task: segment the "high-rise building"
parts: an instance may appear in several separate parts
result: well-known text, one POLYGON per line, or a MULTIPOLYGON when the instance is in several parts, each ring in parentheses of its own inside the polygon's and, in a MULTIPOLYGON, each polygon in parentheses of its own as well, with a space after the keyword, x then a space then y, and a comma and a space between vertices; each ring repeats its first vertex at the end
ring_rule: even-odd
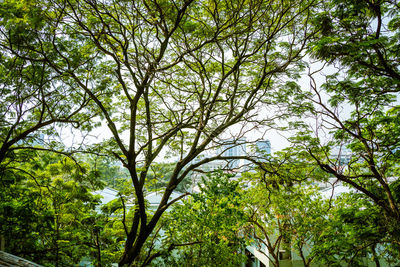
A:
POLYGON ((257 141, 256 144, 256 155, 259 156, 263 156, 270 155, 271 153, 271 145, 269 140, 264 140, 260 141, 257 141))
MULTIPOLYGON (((245 156, 247 155, 246 150, 246 140, 244 139, 240 139, 236 140, 228 140, 221 146, 222 153, 221 155, 225 157, 232 157, 245 156)), ((239 168, 241 160, 239 159, 231 159, 229 160, 228 161, 228 167, 231 168, 239 168)))

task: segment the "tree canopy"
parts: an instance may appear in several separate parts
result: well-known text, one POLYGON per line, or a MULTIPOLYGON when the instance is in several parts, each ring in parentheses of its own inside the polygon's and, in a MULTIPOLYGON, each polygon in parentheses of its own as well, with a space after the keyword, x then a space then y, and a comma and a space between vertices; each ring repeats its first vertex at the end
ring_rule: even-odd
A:
POLYGON ((183 0, 26 0, 22 1, 4 0, 0 4, 0 117, 1 238, 6 240, 9 251, 33 259, 43 251, 43 263, 74 264, 86 257, 99 266, 118 261, 119 266, 139 266, 151 264, 157 257, 166 261, 209 264, 210 255, 219 255, 222 262, 243 260, 236 253, 252 242, 266 245, 275 265, 279 266, 279 248, 296 249, 307 267, 315 260, 331 264, 338 258, 355 264, 360 253, 369 253, 377 266, 383 253, 392 260, 399 243, 400 199, 399 191, 400 141, 399 70, 400 28, 399 5, 397 1, 330 0, 322 3, 312 0, 215 0, 205 1, 183 0), (255 144, 272 129, 294 130, 289 148, 274 155, 229 155, 226 151, 235 146, 255 144), (251 186, 246 189, 226 177, 237 170, 227 163, 223 173, 211 175, 202 182, 200 193, 189 192, 190 177, 195 172, 205 172, 207 163, 245 159, 251 186), (322 201, 311 183, 341 182, 356 190, 340 200, 322 201), (105 185, 117 189, 116 199, 98 210, 98 199, 88 192, 100 189, 105 185), (307 243, 313 243, 316 251, 340 250, 324 258, 313 252, 308 256, 302 253, 307 243), (153 190, 162 197, 156 207, 150 206, 146 197, 153 190), (335 231, 346 231, 350 234, 341 240, 333 240, 335 231), (348 203, 357 198, 361 204, 341 209, 339 203, 348 203), (330 223, 317 215, 325 213, 335 218, 330 223), (310 80, 310 87, 298 82, 299 78, 310 80), (178 226, 165 224, 174 220, 182 223, 178 226), (65 138, 72 138, 73 146, 67 146, 65 138), (188 222, 192 225, 193 234, 187 231, 188 222), (9 244, 13 235, 19 238, 9 244), (330 230, 322 233, 323 226, 330 230))

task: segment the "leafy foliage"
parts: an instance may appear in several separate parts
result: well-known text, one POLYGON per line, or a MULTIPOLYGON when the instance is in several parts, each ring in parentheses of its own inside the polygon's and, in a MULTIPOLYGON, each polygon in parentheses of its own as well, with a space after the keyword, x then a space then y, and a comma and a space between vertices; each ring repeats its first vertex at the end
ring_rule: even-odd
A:
POLYGON ((306 124, 296 125, 301 133, 291 140, 300 151, 308 153, 310 159, 316 163, 322 170, 359 191, 369 198, 389 217, 396 221, 400 221, 400 204, 396 198, 395 185, 398 178, 400 160, 398 150, 400 144, 399 127, 399 107, 398 102, 400 78, 399 71, 399 30, 397 26, 399 6, 395 3, 384 1, 373 2, 365 1, 340 0, 327 2, 321 5, 321 12, 315 18, 315 27, 320 30, 308 47, 312 56, 338 70, 327 76, 322 86, 316 77, 317 73, 310 73, 311 92, 303 95, 312 105, 308 113, 303 113, 314 118, 316 123, 310 127, 306 124))
POLYGON ((46 266, 68 266, 77 264, 85 257, 92 258, 94 263, 100 258, 97 254, 97 246, 101 246, 96 240, 101 216, 96 212, 95 208, 99 203, 99 199, 90 192, 96 188, 87 178, 91 175, 88 166, 82 163, 78 165, 69 158, 40 153, 17 168, 8 171, 1 181, 0 230, 0 235, 4 238, 6 251, 32 260, 46 266))
POLYGON ((288 252, 295 248, 308 267, 315 259, 327 265, 341 264, 363 265, 363 256, 370 257, 378 265, 381 257, 394 262, 398 256, 400 210, 399 179, 400 140, 399 71, 400 27, 399 6, 396 1, 331 0, 326 2, 307 0, 263 1, 217 0, 196 2, 191 0, 163 1, 154 0, 126 1, 71 0, 27 1, 3 0, 0 4, 0 180, 0 234, 6 241, 6 250, 47 265, 75 265, 85 257, 99 266, 118 261, 120 266, 158 263, 209 266, 213 257, 223 264, 238 264, 242 259, 241 252, 247 238, 257 245, 267 247, 272 261, 279 266, 278 252, 281 247, 288 252), (201 192, 190 197, 171 199, 174 191, 184 192, 191 173, 203 165, 215 160, 238 160, 205 153, 223 143, 228 134, 234 144, 243 139, 248 128, 267 129, 284 119, 299 132, 292 140, 292 148, 259 164, 258 173, 251 173, 245 178, 255 182, 245 191, 221 172, 204 179, 201 192), (306 65, 303 59, 307 48, 310 57, 337 69, 321 85, 314 73, 310 73, 311 89, 308 93, 296 83, 306 65), (328 181, 332 177, 358 190, 328 204, 307 181, 328 181), (103 182, 119 190, 119 198, 102 207, 102 214, 95 210, 98 200, 89 192, 103 187, 103 182), (113 137, 92 145, 83 137, 104 121, 113 137), (74 148, 65 149, 60 132, 65 126, 82 135, 82 141, 74 148), (163 195, 157 208, 148 205, 145 197, 149 190, 157 190, 163 195), (118 164, 108 158, 84 157, 86 164, 70 157, 78 151, 114 157, 118 164), (306 118, 316 118, 310 129, 306 118), (303 254, 304 249, 312 251, 309 255, 303 254), (166 158, 171 164, 158 162, 166 158), (173 210, 162 218, 175 203, 173 210), (346 233, 338 239, 338 232, 346 233))
POLYGON ((168 247, 175 248, 171 254, 167 254, 164 258, 164 263, 167 266, 176 266, 180 265, 189 266, 194 266, 227 265, 232 266, 240 264, 244 260, 241 251, 243 251, 245 243, 245 239, 241 233, 241 229, 247 222, 244 212, 243 205, 243 193, 238 182, 229 175, 218 172, 210 175, 203 179, 199 186, 199 193, 194 193, 173 208, 163 222, 165 234, 162 247, 168 247))
POLYGON ((317 186, 311 184, 313 177, 322 179, 323 175, 312 165, 299 159, 295 162, 296 157, 290 153, 282 153, 277 157, 269 157, 268 161, 264 162, 262 168, 257 172, 246 173, 243 178, 249 185, 246 191, 246 212, 249 223, 247 230, 248 239, 252 240, 252 246, 269 258, 272 266, 279 266, 282 259, 280 253, 285 251, 284 258, 290 260, 293 252, 302 258, 304 266, 310 266, 314 259, 313 250, 316 239, 322 234, 328 223, 328 218, 331 214, 328 200, 322 199, 317 186))
POLYGON ((317 237, 313 245, 313 253, 318 261, 325 265, 339 265, 344 262, 352 266, 365 266, 365 262, 370 260, 377 262, 383 259, 390 263, 396 263, 398 258, 398 246, 397 241, 392 237, 396 236, 399 230, 396 222, 382 215, 381 209, 366 199, 365 196, 355 193, 350 193, 339 196, 334 202, 330 212, 329 221, 321 235, 317 237))

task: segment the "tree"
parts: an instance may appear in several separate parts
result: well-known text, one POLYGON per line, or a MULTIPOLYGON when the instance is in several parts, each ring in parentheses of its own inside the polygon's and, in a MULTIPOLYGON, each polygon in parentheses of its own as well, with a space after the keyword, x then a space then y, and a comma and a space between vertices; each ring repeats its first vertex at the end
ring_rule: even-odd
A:
POLYGON ((313 252, 315 242, 324 231, 332 212, 329 201, 322 199, 318 187, 311 183, 316 180, 324 181, 327 175, 301 157, 287 151, 278 153, 275 157, 270 157, 262 163, 256 172, 250 172, 243 175, 243 180, 249 184, 249 188, 245 191, 247 204, 246 209, 249 225, 247 232, 252 246, 267 257, 273 266, 281 266, 281 260, 292 260, 292 251, 302 258, 304 266, 310 266, 316 257, 313 252))
POLYGON ((6 173, 9 179, 2 179, 0 186, 0 198, 1 202, 0 209, 0 235, 4 238, 5 244, 3 244, 6 251, 32 260, 39 263, 54 266, 74 265, 79 263, 83 257, 91 258, 101 266, 101 257, 97 253, 99 246, 96 240, 96 226, 98 218, 95 208, 99 201, 98 197, 94 196, 90 191, 97 188, 98 184, 92 184, 90 180, 91 172, 82 162, 80 167, 69 158, 42 152, 23 163, 20 169, 16 170, 12 173, 10 169, 6 173))
MULTIPOLYGON (((241 264, 244 260, 244 254, 240 253, 244 250, 246 240, 242 233, 243 228, 247 222, 245 215, 243 202, 244 198, 243 191, 239 182, 232 179, 231 175, 223 174, 222 171, 205 176, 199 184, 200 192, 192 194, 171 209, 162 221, 160 225, 161 231, 165 231, 162 238, 161 249, 157 253, 162 256, 164 256, 162 262, 167 266, 209 266, 213 265, 217 266, 224 265, 233 266, 241 264)), ((156 266, 160 266, 159 262, 156 266)))
POLYGON ((398 260, 399 245, 393 239, 394 234, 393 231, 399 231, 398 227, 393 227, 382 214, 380 208, 369 200, 366 196, 360 193, 351 192, 349 193, 343 193, 332 201, 330 210, 322 233, 313 239, 312 253, 316 261, 324 265, 335 266, 339 266, 344 263, 350 266, 365 266, 367 261, 374 262, 377 267, 381 266, 380 260, 384 260, 389 263, 396 264, 398 260))
MULTIPOLYGON (((247 228, 249 238, 254 241, 249 243, 260 252, 269 258, 270 264, 280 267, 282 256, 292 260, 291 253, 295 252, 302 259, 304 266, 309 266, 313 263, 332 266, 338 266, 345 264, 352 266, 365 266, 366 262, 370 260, 380 267, 382 259, 389 263, 396 263, 398 258, 398 223, 382 215, 382 209, 361 192, 352 190, 335 196, 333 190, 329 198, 324 199, 321 194, 319 186, 332 180, 332 176, 311 162, 304 151, 299 152, 296 148, 289 148, 270 156, 258 165, 257 172, 246 173, 242 179, 251 183, 246 191, 247 199, 243 202, 248 204, 246 209, 251 227, 247 228), (279 255, 281 251, 285 251, 284 255, 279 255)), ((337 184, 337 179, 333 184, 337 184)))
MULTIPOLYGON (((95 112, 99 112, 113 135, 108 144, 108 152, 117 158, 129 171, 135 196, 135 211, 127 233, 124 254, 119 262, 120 266, 132 264, 144 250, 143 246, 167 208, 180 199, 169 200, 172 192, 191 171, 203 164, 222 157, 221 155, 194 160, 204 151, 216 145, 233 126, 255 121, 261 125, 271 123, 273 117, 256 118, 258 104, 273 104, 281 97, 291 97, 280 93, 278 86, 286 86, 284 79, 296 78, 296 64, 301 59, 305 45, 311 33, 308 26, 312 1, 211 1, 205 2, 183 1, 55 1, 35 2, 49 27, 28 32, 34 34, 35 46, 29 45, 20 40, 22 49, 15 52, 21 57, 26 48, 29 52, 28 57, 47 64, 58 75, 65 78, 81 90, 76 97, 83 96, 96 104, 95 112), (147 214, 144 196, 148 173, 155 160, 168 150, 177 160, 157 210, 151 215, 147 214)), ((233 139, 238 141, 245 131, 239 131, 233 139)), ((280 114, 276 117, 283 117, 288 114, 280 114)))
MULTIPOLYGON (((322 6, 320 14, 315 17, 315 23, 321 30, 310 46, 312 56, 328 65, 337 67, 337 71, 325 77, 325 82, 320 86, 315 72, 310 72, 311 92, 304 95, 312 103, 309 114, 315 118, 316 126, 311 129, 307 126, 301 129, 301 133, 293 141, 297 144, 299 149, 308 153, 310 160, 314 161, 321 169, 365 195, 381 209, 387 221, 398 224, 400 219, 400 205, 397 191, 399 180, 400 141, 399 122, 400 108, 397 101, 399 94, 400 75, 399 68, 399 6, 396 2, 386 1, 339 1, 328 2, 322 6)), ((397 233, 395 237, 398 243, 399 237, 397 233)))

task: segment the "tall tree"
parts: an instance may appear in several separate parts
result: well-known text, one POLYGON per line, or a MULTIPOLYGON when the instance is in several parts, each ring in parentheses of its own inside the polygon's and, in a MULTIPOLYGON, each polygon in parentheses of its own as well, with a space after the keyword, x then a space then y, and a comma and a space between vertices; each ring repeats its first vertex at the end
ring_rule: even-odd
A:
POLYGON ((337 69, 332 75, 327 75, 322 87, 316 77, 317 73, 310 73, 311 83, 311 92, 306 96, 313 104, 311 111, 316 123, 312 129, 304 129, 295 141, 310 155, 310 159, 317 163, 321 169, 364 194, 382 210, 385 217, 395 225, 400 222, 400 205, 398 192, 400 152, 398 148, 400 144, 400 107, 398 103, 400 79, 399 58, 400 53, 399 6, 397 2, 389 1, 365 1, 339 0, 324 4, 319 15, 314 20, 320 32, 310 47, 311 54, 319 60, 337 69))
POLYGON ((133 218, 127 225, 125 251, 119 263, 120 266, 132 264, 142 251, 145 241, 153 231, 165 210, 179 199, 169 200, 172 192, 191 171, 205 163, 221 158, 221 155, 198 158, 202 152, 215 146, 225 133, 236 125, 241 127, 231 139, 239 140, 246 130, 243 124, 257 121, 259 126, 271 123, 274 117, 282 117, 287 114, 257 116, 260 103, 273 105, 279 97, 290 97, 279 92, 278 86, 285 86, 284 80, 295 78, 296 64, 301 59, 306 42, 310 36, 309 27, 310 7, 314 1, 228 1, 218 0, 202 2, 188 1, 96 1, 80 0, 54 1, 44 3, 50 8, 41 8, 41 13, 47 20, 49 26, 38 32, 35 46, 24 46, 33 54, 28 57, 49 65, 55 73, 72 81, 73 85, 81 90, 80 95, 93 101, 112 134, 108 149, 129 171, 135 196, 135 210, 133 218), (155 212, 150 215, 146 212, 145 197, 145 186, 151 165, 167 151, 177 159, 174 169, 165 188, 161 202, 155 212))

